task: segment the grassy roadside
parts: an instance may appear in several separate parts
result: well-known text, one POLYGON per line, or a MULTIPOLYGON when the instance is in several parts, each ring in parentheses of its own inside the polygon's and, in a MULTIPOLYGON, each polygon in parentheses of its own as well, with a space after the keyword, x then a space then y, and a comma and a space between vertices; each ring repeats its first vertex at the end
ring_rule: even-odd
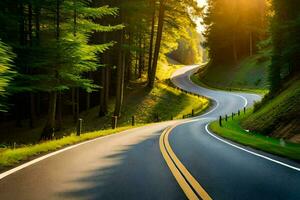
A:
POLYGON ((205 83, 199 78, 199 74, 196 73, 191 76, 191 80, 198 85, 214 90, 234 91, 237 92, 245 92, 252 93, 256 94, 265 95, 269 92, 268 89, 258 88, 252 88, 234 87, 228 87, 224 86, 224 87, 213 86, 209 84, 205 83))
MULTIPOLYGON (((80 114, 84 121, 84 133, 79 137, 75 135, 75 125, 68 121, 70 128, 63 130, 60 134, 60 139, 50 141, 36 142, 32 139, 38 138, 37 131, 16 134, 13 139, 21 137, 27 137, 28 142, 19 145, 15 148, 3 145, 3 148, 0 147, 0 172, 43 154, 57 150, 67 146, 95 138, 117 133, 122 131, 152 123, 155 121, 155 116, 159 115, 159 121, 163 121, 170 120, 172 116, 175 119, 182 119, 182 115, 189 115, 193 109, 195 115, 202 113, 209 105, 209 100, 205 98, 183 93, 167 84, 166 81, 169 77, 162 73, 159 73, 159 78, 158 82, 153 90, 148 91, 143 84, 137 84, 129 89, 127 87, 127 94, 124 100, 124 106, 122 111, 123 115, 118 121, 118 129, 110 129, 111 118, 110 117, 113 111, 113 100, 111 103, 110 108, 110 112, 106 118, 97 118, 98 106, 80 114), (135 116, 136 126, 134 127, 130 126, 132 116, 135 116), (25 134, 32 134, 29 137, 25 134)), ((168 75, 169 75, 181 66, 179 65, 173 65, 161 64, 159 68, 163 68, 163 71, 168 71, 168 75)), ((6 137, 2 133, 1 137, 6 137)))
POLYGON ((240 124, 243 119, 249 116, 250 110, 249 113, 241 117, 237 118, 237 117, 233 120, 229 119, 228 122, 224 122, 222 127, 220 127, 218 122, 216 121, 210 124, 209 128, 215 133, 223 137, 238 143, 260 150, 281 156, 296 160, 300 160, 300 145, 295 143, 291 143, 283 140, 263 135, 253 132, 249 132, 243 129, 240 124))
POLYGON ((125 127, 123 127, 115 129, 104 130, 91 132, 83 134, 79 135, 81 136, 76 136, 74 133, 69 136, 64 137, 60 139, 56 140, 42 142, 34 145, 26 145, 26 146, 14 149, 2 149, 0 152, 0 171, 1 171, 10 166, 14 166, 22 161, 27 160, 35 156, 42 154, 60 149, 67 146, 85 141, 99 137, 101 137, 113 134, 119 132, 127 130, 131 128, 133 128, 129 126, 125 127))

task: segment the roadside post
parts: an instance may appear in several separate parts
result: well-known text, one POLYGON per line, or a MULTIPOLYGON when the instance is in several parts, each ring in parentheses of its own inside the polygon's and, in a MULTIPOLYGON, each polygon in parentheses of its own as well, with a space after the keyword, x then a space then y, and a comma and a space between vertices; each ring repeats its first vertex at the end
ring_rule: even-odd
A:
POLYGON ((111 126, 112 124, 112 129, 116 129, 117 127, 117 116, 112 116, 112 122, 111 126))
POLYGON ((225 118, 226 123, 228 121, 228 117, 226 113, 225 118))
POLYGON ((222 116, 220 116, 219 119, 219 124, 221 128, 222 126, 222 116))
POLYGON ((77 134, 75 135, 79 136, 80 136, 80 135, 82 132, 82 127, 83 119, 81 118, 79 118, 77 122, 77 134))
POLYGON ((155 120, 157 122, 159 122, 159 115, 160 114, 156 113, 155 120))
POLYGON ((133 114, 132 119, 132 126, 135 126, 135 116, 133 114))
POLYGON ((246 112, 246 107, 244 107, 244 115, 246 112))
POLYGON ((238 116, 240 116, 240 110, 238 110, 238 116))

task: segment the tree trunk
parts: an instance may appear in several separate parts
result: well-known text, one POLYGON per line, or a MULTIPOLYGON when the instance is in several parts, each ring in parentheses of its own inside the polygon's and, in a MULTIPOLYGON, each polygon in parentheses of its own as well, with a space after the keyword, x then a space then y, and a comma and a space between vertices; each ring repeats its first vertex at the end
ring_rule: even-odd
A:
POLYGON ((36 45, 39 45, 40 41, 40 14, 41 10, 40 7, 35 7, 35 31, 36 45))
POLYGON ((249 36, 249 55, 252 56, 253 54, 253 35, 252 31, 250 31, 249 36))
POLYGON ((60 92, 58 93, 57 108, 57 124, 56 128, 57 130, 61 130, 62 126, 62 101, 63 103, 62 98, 62 93, 60 92))
MULTIPOLYGON (((152 63, 153 45, 154 37, 155 21, 155 3, 153 3, 153 10, 151 24, 150 42, 149 50, 148 67, 148 82, 149 84, 150 80, 152 69, 152 63)), ((151 4, 152 4, 152 0, 151 0, 151 4)))
MULTIPOLYGON (((43 133, 41 137, 43 139, 50 139, 54 136, 55 126, 56 109, 57 99, 57 91, 54 90, 49 93, 49 104, 47 120, 46 124, 44 128, 43 133)), ((58 43, 60 36, 60 0, 56 0, 56 39, 58 43)), ((55 75, 56 78, 57 76, 57 71, 54 71, 55 75)))
POLYGON ((105 90, 104 103, 103 105, 105 109, 105 114, 109 113, 108 112, 109 97, 110 87, 110 86, 111 70, 109 66, 106 66, 105 71, 105 90))
POLYGON ((91 97, 91 93, 90 92, 86 92, 86 110, 89 110, 90 108, 91 97))
POLYGON ((116 96, 116 100, 115 105, 114 116, 120 117, 121 115, 121 110, 123 102, 124 84, 124 73, 125 71, 124 66, 125 58, 124 53, 122 49, 122 46, 124 38, 124 31, 123 29, 120 33, 119 46, 118 60, 117 75, 117 79, 116 96))
POLYGON ((36 115, 36 108, 35 110, 36 106, 35 95, 34 93, 30 93, 30 127, 33 128, 35 127, 36 115))
POLYGON ((76 104, 75 95, 76 91, 75 88, 72 88, 72 98, 71 96, 72 100, 71 99, 72 103, 72 113, 74 122, 76 122, 77 121, 76 116, 76 104))
POLYGON ((138 57, 138 51, 136 51, 135 54, 135 67, 134 74, 135 72, 134 76, 135 74, 135 79, 139 78, 138 77, 138 64, 139 66, 138 60, 139 62, 138 57))
POLYGON ((236 36, 234 32, 233 37, 233 41, 232 45, 233 57, 234 63, 237 63, 238 62, 237 47, 236 40, 236 36))
POLYGON ((152 66, 150 79, 148 85, 148 86, 151 90, 154 86, 155 79, 156 77, 156 73, 159 56, 160 49, 161 43, 162 38, 164 21, 165 11, 165 0, 160 0, 160 4, 158 22, 157 35, 156 40, 154 54, 153 58, 153 62, 152 66))
POLYGON ((55 129, 55 124, 56 108, 57 96, 57 92, 55 91, 53 91, 49 93, 49 104, 48 111, 47 122, 42 134, 41 139, 51 139, 54 135, 53 136, 55 129))
MULTIPOLYGON (((90 109, 91 99, 91 93, 90 92, 86 92, 86 110, 89 110, 90 109)), ((92 80, 92 76, 90 72, 88 72, 88 77, 91 81, 92 80)))
MULTIPOLYGON (((25 46, 25 37, 26 39, 25 32, 25 22, 24 5, 22 1, 20 1, 19 8, 19 14, 20 12, 19 21, 19 40, 20 46, 25 46)), ((23 112, 24 104, 22 101, 22 100, 24 97, 22 93, 18 93, 20 94, 16 94, 16 96, 15 101, 16 99, 15 106, 16 122, 16 126, 18 127, 22 127, 23 112)), ((23 73, 22 69, 20 69, 22 73, 23 73)), ((21 53, 23 53, 22 50, 21 53)))
MULTIPOLYGON (((105 66, 105 67, 101 69, 101 85, 102 87, 100 91, 100 104, 99 117, 102 117, 106 115, 107 113, 107 107, 105 99, 106 91, 107 88, 106 83, 107 85, 106 78, 107 80, 106 74, 106 70, 107 66, 105 66)), ((104 64, 106 64, 105 62, 104 64)))
POLYGON ((142 37, 140 33, 139 40, 139 71, 138 78, 141 78, 142 77, 143 67, 143 57, 142 42, 142 37))
MULTIPOLYGON (((102 61, 105 66, 101 69, 101 81, 100 83, 102 87, 100 90, 100 107, 99 111, 98 116, 101 117, 105 116, 108 112, 108 104, 109 86, 109 64, 108 66, 109 59, 108 61, 109 52, 105 52, 101 55, 103 56, 103 61, 102 61)), ((107 39, 106 37, 107 37, 106 33, 103 33, 103 43, 105 43, 107 39)))
MULTIPOLYGON (((36 113, 35 108, 36 108, 35 101, 35 96, 33 92, 30 92, 29 96, 30 106, 30 124, 29 124, 31 128, 34 128, 35 124, 36 117, 36 113)), ((32 9, 32 5, 33 4, 29 3, 28 8, 28 30, 29 42, 29 46, 31 47, 33 46, 33 42, 32 25, 32 18, 33 14, 32 9)), ((31 68, 29 68, 29 74, 33 74, 33 72, 31 68)))
POLYGON ((77 120, 79 118, 80 108, 80 89, 78 88, 76 88, 76 108, 75 119, 77 120))

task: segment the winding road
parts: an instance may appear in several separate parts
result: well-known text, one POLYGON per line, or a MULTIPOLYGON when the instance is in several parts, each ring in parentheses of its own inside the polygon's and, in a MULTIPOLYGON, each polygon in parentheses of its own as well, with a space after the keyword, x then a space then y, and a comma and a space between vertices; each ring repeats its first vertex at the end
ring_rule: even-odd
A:
POLYGON ((133 129, 117 134, 100 138, 73 146, 18 167, 0 175, 0 200, 13 200, 26 199, 30 200, 51 199, 102 199, 107 200, 114 199, 177 199, 216 199, 221 200, 288 199, 300 200, 300 164, 292 161, 252 149, 226 140, 215 135, 208 130, 207 124, 222 115, 235 112, 245 106, 249 107, 261 98, 257 95, 241 93, 233 93, 210 90, 196 85, 190 80, 190 76, 199 66, 185 66, 175 72, 171 79, 173 83, 184 90, 209 97, 213 100, 213 106, 208 112, 200 116, 189 119, 164 122, 133 129))

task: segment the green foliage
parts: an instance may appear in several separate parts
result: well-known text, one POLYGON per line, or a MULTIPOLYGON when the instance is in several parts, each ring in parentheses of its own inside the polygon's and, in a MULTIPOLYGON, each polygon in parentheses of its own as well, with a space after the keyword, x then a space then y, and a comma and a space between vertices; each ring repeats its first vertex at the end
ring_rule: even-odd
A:
POLYGON ((170 56, 174 59, 183 64, 190 64, 201 63, 202 52, 200 44, 201 42, 201 37, 200 33, 197 33, 195 29, 191 29, 189 32, 189 34, 190 36, 186 38, 182 38, 178 40, 178 47, 175 51, 171 52, 170 56))
POLYGON ((12 53, 10 48, 2 42, 0 40, 0 112, 1 112, 5 111, 6 107, 4 102, 5 100, 5 98, 8 94, 8 88, 9 84, 14 76, 15 76, 15 72, 12 70, 12 66, 13 62, 14 54, 12 53))
POLYGON ((299 74, 299 64, 300 38, 299 34, 300 28, 300 23, 299 4, 294 0, 281 1, 277 0, 273 0, 273 5, 275 14, 272 20, 272 26, 271 33, 272 31, 273 53, 272 63, 270 66, 270 74, 271 92, 275 94, 282 84, 282 79, 288 76, 292 77, 299 74))

